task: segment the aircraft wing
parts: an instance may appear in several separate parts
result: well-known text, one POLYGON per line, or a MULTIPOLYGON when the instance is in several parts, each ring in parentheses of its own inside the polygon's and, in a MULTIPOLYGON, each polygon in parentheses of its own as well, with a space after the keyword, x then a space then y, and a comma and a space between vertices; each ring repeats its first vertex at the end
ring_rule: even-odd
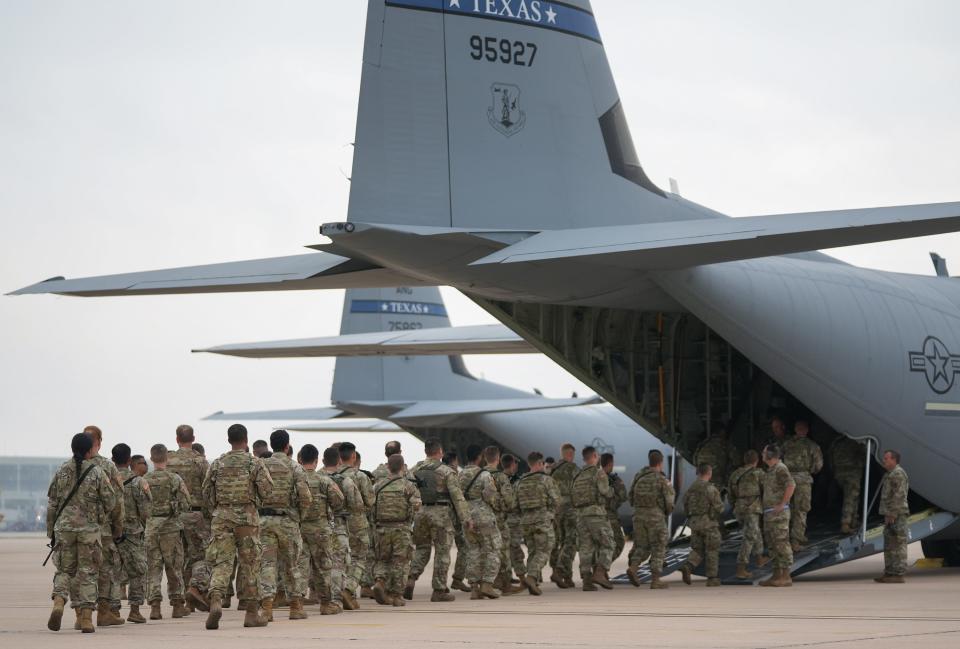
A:
POLYGON ((536 397, 513 399, 484 399, 452 401, 418 401, 390 415, 389 419, 403 425, 439 425, 457 418, 465 416, 574 407, 602 403, 600 397, 559 399, 536 397))
POLYGON ((424 285, 421 281, 374 265, 328 253, 320 252, 300 255, 93 277, 75 279, 53 278, 16 291, 12 295, 51 293, 84 297, 233 292, 412 286, 424 285))
POLYGON ((193 351, 257 359, 272 358, 450 355, 463 354, 508 354, 537 353, 536 349, 508 328, 501 325, 486 325, 436 328, 401 332, 380 332, 320 338, 226 345, 193 351))
POLYGON ((278 427, 285 430, 295 432, 346 432, 355 433, 368 432, 372 433, 403 432, 402 428, 388 421, 376 420, 340 420, 336 421, 311 423, 298 423, 278 427))
POLYGON ((539 266, 576 259, 644 271, 669 270, 739 260, 797 253, 890 240, 941 234, 960 230, 960 203, 934 204, 758 216, 739 218, 677 221, 621 226, 545 231, 508 246, 473 262, 473 266, 496 264, 535 263, 539 266))
POLYGON ((324 407, 320 408, 313 408, 242 412, 230 412, 219 411, 204 418, 205 421, 271 421, 280 420, 313 420, 320 421, 351 417, 351 414, 338 408, 324 407))

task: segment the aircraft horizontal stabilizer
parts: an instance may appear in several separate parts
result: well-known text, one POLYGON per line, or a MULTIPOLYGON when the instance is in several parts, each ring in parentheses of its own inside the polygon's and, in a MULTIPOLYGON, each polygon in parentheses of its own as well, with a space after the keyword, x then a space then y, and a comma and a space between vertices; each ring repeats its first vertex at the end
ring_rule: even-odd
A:
POLYGON ((420 401, 406 407, 390 415, 389 419, 403 425, 431 426, 441 424, 448 419, 464 417, 464 416, 573 407, 603 403, 599 397, 562 399, 531 398, 512 399, 487 399, 448 401, 420 401))
POLYGON ((53 278, 11 293, 17 295, 50 293, 84 297, 261 291, 412 286, 423 285, 420 281, 377 266, 327 253, 312 253, 301 255, 215 264, 75 279, 53 278))
POLYGON ((384 433, 403 432, 402 428, 388 421, 376 420, 340 420, 336 421, 311 423, 298 423, 279 427, 290 432, 314 432, 318 433, 329 432, 374 433, 384 433))
POLYGON ((427 329, 398 332, 379 332, 332 337, 227 345, 193 351, 240 357, 261 359, 269 358, 342 357, 378 356, 405 356, 536 353, 536 349, 505 326, 495 324, 487 325, 427 329))
POLYGON ((646 271, 671 270, 731 261, 797 253, 883 241, 960 231, 960 202, 921 205, 758 216, 740 218, 678 221, 606 227, 544 231, 473 262, 474 266, 480 265, 535 262, 539 265, 578 258, 608 265, 646 271))
POLYGON ((315 408, 242 412, 229 412, 219 411, 204 418, 205 421, 264 421, 287 420, 330 420, 340 418, 349 418, 351 414, 341 409, 329 407, 315 408))

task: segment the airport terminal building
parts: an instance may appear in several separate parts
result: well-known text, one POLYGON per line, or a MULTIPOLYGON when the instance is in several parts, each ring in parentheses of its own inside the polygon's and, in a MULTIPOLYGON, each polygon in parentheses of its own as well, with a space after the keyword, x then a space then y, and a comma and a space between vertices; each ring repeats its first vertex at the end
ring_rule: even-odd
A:
POLYGON ((15 531, 43 531, 45 527, 47 496, 47 490, 53 475, 65 458, 39 457, 0 457, 0 515, 4 516, 0 524, 0 531, 8 532, 15 531))

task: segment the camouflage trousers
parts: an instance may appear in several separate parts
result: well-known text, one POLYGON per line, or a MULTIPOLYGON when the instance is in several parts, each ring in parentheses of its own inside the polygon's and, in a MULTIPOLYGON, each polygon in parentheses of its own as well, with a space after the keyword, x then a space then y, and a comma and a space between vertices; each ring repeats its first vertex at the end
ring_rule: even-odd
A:
POLYGON ((556 572, 567 577, 572 577, 572 565, 578 550, 578 525, 576 511, 571 507, 567 505, 561 507, 555 520, 555 527, 556 543, 551 557, 550 564, 556 572))
POLYGON ((98 578, 98 596, 101 601, 108 601, 112 609, 120 608, 121 593, 122 565, 120 556, 111 533, 103 535, 101 531, 101 542, 102 558, 98 578))
POLYGON ((542 581, 542 570, 548 563, 552 552, 556 544, 556 535, 552 518, 544 518, 540 520, 529 519, 523 523, 523 538, 525 539, 528 551, 526 574, 536 579, 538 583, 542 581))
POLYGON ((457 550, 456 559, 454 565, 452 579, 459 582, 465 580, 466 576, 466 543, 463 531, 458 524, 455 529, 454 540, 457 550))
POLYGON ((608 571, 612 563, 612 555, 614 547, 613 534, 606 516, 597 516, 587 515, 578 517, 578 524, 577 533, 579 540, 580 571, 581 577, 591 576, 594 569, 598 568, 608 571))
POLYGON ((145 541, 142 533, 134 535, 127 535, 117 546, 122 561, 123 569, 128 581, 128 604, 133 605, 141 605, 145 603, 146 585, 146 576, 148 568, 145 541))
POLYGON ((348 520, 348 530, 351 559, 351 581, 363 587, 371 587, 373 582, 372 571, 373 552, 371 540, 370 526, 365 514, 352 517, 348 520))
POLYGON ((796 488, 791 501, 790 510, 790 540, 794 543, 803 544, 809 542, 806 535, 807 529, 807 516, 812 507, 812 483, 804 483, 797 481, 796 488))
POLYGON ((843 501, 842 508, 841 523, 849 526, 854 527, 858 519, 861 497, 861 490, 862 474, 839 474, 835 477, 843 492, 843 501))
POLYGON ((271 599, 276 596, 278 589, 278 577, 282 572, 284 588, 289 598, 301 598, 305 592, 305 581, 299 570, 299 561, 302 550, 302 538, 300 528, 296 521, 286 516, 261 516, 260 538, 262 550, 260 581, 262 599, 271 599))
POLYGON ((189 511, 181 514, 180 519, 183 526, 184 538, 184 584, 189 587, 195 587, 201 592, 205 592, 209 589, 210 571, 205 559, 205 552, 210 540, 210 521, 199 511, 189 511))
POLYGON ((211 570, 210 594, 227 595, 236 562, 237 572, 237 595, 241 600, 260 601, 260 567, 262 556, 262 548, 259 537, 259 526, 243 525, 221 518, 214 518, 211 525, 211 540, 206 552, 206 561, 211 570))
MULTIPOLYGON (((329 523, 325 521, 305 523, 301 526, 303 545, 299 568, 302 574, 307 576, 307 583, 315 589, 323 601, 334 601, 331 575, 334 568, 332 558, 333 532, 329 523)), ((339 580, 342 584, 342 572, 338 566, 339 580)), ((337 593, 339 601, 339 589, 337 593)))
POLYGON ((735 510, 735 515, 737 520, 740 525, 742 534, 742 539, 738 553, 737 562, 741 564, 748 564, 752 555, 759 557, 762 553, 764 548, 762 533, 760 529, 760 513, 752 512, 741 510, 735 510))
POLYGON ((384 582, 387 592, 399 598, 404 587, 413 554, 412 531, 407 525, 389 527, 380 526, 376 528, 376 558, 373 572, 376 580, 384 582))
POLYGON ((523 545, 524 534, 522 521, 520 515, 509 515, 507 518, 507 523, 509 530, 509 550, 510 560, 514 573, 519 577, 526 574, 526 558, 524 554, 523 545))
POLYGON ((614 512, 607 515, 613 536, 614 546, 612 557, 612 561, 616 561, 622 553, 625 547, 625 537, 622 525, 618 514, 614 512))
POLYGON ((510 543, 511 533, 505 517, 497 515, 497 526, 501 539, 501 545, 499 555, 499 569, 497 577, 500 583, 509 585, 511 582, 513 570, 510 551, 510 543))
MULTIPOLYGON (((424 506, 415 516, 412 538, 415 549, 409 575, 410 579, 417 580, 422 574, 430 558, 432 549, 434 553, 432 584, 433 591, 443 591, 448 587, 447 578, 450 568, 451 550, 455 540, 452 509, 449 505, 424 506)), ((463 558, 463 572, 454 571, 454 579, 464 579, 466 574, 466 552, 458 547, 457 566, 461 565, 461 554, 463 558)))
POLYGON ((898 516, 893 524, 885 525, 883 534, 884 542, 884 574, 895 576, 905 576, 907 569, 909 532, 906 516, 898 516))
POLYGON ((721 535, 717 524, 702 528, 692 529, 691 540, 691 551, 686 562, 693 568, 699 566, 701 562, 705 561, 705 570, 707 578, 716 578, 719 574, 719 552, 721 544, 721 535))
POLYGON ((102 559, 101 537, 100 532, 58 532, 57 537, 57 549, 54 553, 53 560, 56 571, 54 576, 52 597, 60 597, 69 602, 73 609, 92 609, 96 607, 98 596, 98 580, 102 559))
POLYGON ((790 513, 785 511, 776 514, 772 513, 764 514, 763 524, 764 540, 771 559, 771 564, 774 569, 791 569, 793 562, 793 554, 790 542, 790 513))
POLYGON ((471 511, 475 525, 472 530, 464 529, 467 548, 466 557, 466 578, 471 585, 482 583, 493 583, 496 579, 499 572, 500 562, 500 554, 503 542, 497 524, 495 517, 492 513, 478 506, 478 501, 470 501, 471 511))
POLYGON ((146 535, 147 575, 147 601, 151 603, 162 601, 161 586, 161 580, 164 572, 166 573, 168 598, 170 602, 183 601, 185 594, 183 575, 184 552, 181 534, 179 530, 165 533, 158 533, 148 528, 146 535))
POLYGON ((342 602, 342 591, 347 590, 354 592, 358 585, 351 577, 351 570, 352 558, 350 553, 349 536, 345 520, 337 518, 332 532, 331 555, 333 569, 331 571, 330 578, 331 600, 337 602, 342 602))
POLYGON ((658 574, 662 574, 668 538, 667 519, 663 512, 659 510, 637 510, 633 518, 634 532, 633 531, 634 546, 630 553, 629 560, 630 567, 636 568, 649 559, 651 572, 658 574))

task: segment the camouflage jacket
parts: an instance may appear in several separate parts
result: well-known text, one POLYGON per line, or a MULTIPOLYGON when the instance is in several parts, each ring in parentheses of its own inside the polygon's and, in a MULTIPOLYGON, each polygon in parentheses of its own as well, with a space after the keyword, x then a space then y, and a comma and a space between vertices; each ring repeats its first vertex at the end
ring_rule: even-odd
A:
POLYGON ((345 465, 338 470, 352 479, 360 494, 363 507, 363 513, 351 513, 348 518, 348 523, 352 532, 356 532, 368 529, 370 525, 368 515, 372 511, 375 497, 373 484, 369 476, 365 473, 350 466, 345 465))
POLYGON ((421 507, 421 500, 419 491, 413 482, 408 479, 404 473, 398 476, 390 476, 378 481, 373 489, 374 496, 373 515, 377 528, 390 527, 412 527, 414 517, 421 507))
POLYGON ((698 531, 716 527, 723 510, 723 505, 719 490, 712 483, 697 479, 690 487, 684 496, 684 510, 687 516, 687 522, 692 530, 698 531))
POLYGON ((576 464, 565 460, 561 460, 553 466, 548 475, 553 478, 561 496, 561 509, 571 505, 571 497, 573 482, 579 472, 579 469, 576 464))
POLYGON ((844 435, 840 435, 830 446, 828 453, 835 477, 839 478, 854 477, 861 479, 865 473, 866 449, 864 445, 844 435))
POLYGON ((308 509, 312 503, 313 497, 305 479, 305 475, 302 467, 292 460, 283 452, 274 452, 270 457, 262 459, 263 465, 269 473, 273 484, 273 488, 270 495, 261 498, 260 508, 281 512, 295 522, 300 522, 302 513, 308 509))
POLYGON ((123 480, 115 464, 110 460, 98 454, 90 460, 99 467, 107 477, 111 486, 114 490, 116 511, 109 512, 108 515, 101 520, 101 533, 104 537, 112 535, 112 529, 122 529, 124 517, 123 506, 123 480))
POLYGON ((616 473, 607 474, 608 482, 613 492, 611 496, 607 498, 606 505, 608 516, 612 518, 618 516, 618 511, 623 504, 628 500, 625 483, 616 473))
POLYGON ((785 442, 783 461, 793 476, 795 481, 800 484, 812 484, 813 480, 812 476, 820 472, 823 466, 823 457, 822 452, 818 444, 808 437, 793 436, 785 442))
POLYGON ((439 460, 428 458, 416 464, 409 474, 418 481, 425 477, 422 472, 431 470, 435 472, 437 480, 436 487, 442 503, 445 496, 453 507, 457 518, 462 521, 469 519, 470 515, 457 470, 443 463, 439 460))
POLYGON ((772 467, 768 468, 764 475, 762 485, 762 503, 764 511, 782 504, 787 491, 791 487, 795 487, 796 483, 789 470, 783 462, 780 462, 772 467))
POLYGON ((179 515, 190 509, 190 495, 184 482, 180 476, 166 469, 155 469, 144 477, 151 494, 150 516, 147 521, 146 526, 149 533, 157 533, 164 534, 177 532, 183 529, 183 524, 179 515))
POLYGON ((48 538, 54 538, 55 533, 66 532, 101 532, 101 522, 105 520, 114 522, 115 529, 110 533, 122 531, 122 522, 109 517, 118 510, 118 496, 116 490, 105 473, 90 460, 83 460, 78 473, 75 461, 71 459, 64 463, 55 474, 48 488, 47 531, 48 538), (76 484, 78 477, 83 475, 92 466, 77 490, 57 519, 55 515, 76 484))
POLYGON ((630 505, 639 513, 645 510, 658 510, 666 517, 673 512, 676 496, 673 486, 663 473, 651 467, 646 467, 635 476, 629 494, 630 505))
POLYGON ((909 514, 908 496, 909 492, 909 480, 906 471, 899 465, 892 470, 886 473, 882 480, 882 487, 879 508, 879 513, 884 516, 905 516, 909 514))
POLYGON ((347 522, 351 515, 363 515, 365 508, 362 496, 356 484, 350 476, 341 472, 336 468, 325 468, 324 471, 337 485, 343 494, 344 498, 343 507, 334 510, 335 522, 337 526, 341 525, 346 526, 347 522))
POLYGON ((696 450, 694 454, 694 465, 708 464, 713 468, 712 482, 723 487, 729 473, 731 452, 730 446, 727 440, 719 436, 714 436, 705 440, 696 450))
POLYGON ((304 472, 304 479, 312 495, 312 501, 309 507, 302 513, 301 522, 304 527, 314 524, 330 524, 334 516, 334 512, 342 509, 344 504, 344 495, 336 483, 328 474, 307 468, 304 472))
POLYGON ((212 514, 214 520, 222 520, 236 525, 259 526, 259 517, 257 511, 260 502, 272 493, 273 483, 269 473, 264 466, 261 460, 242 450, 235 450, 227 453, 212 462, 202 485, 204 505, 212 514))
POLYGON ((762 485, 764 473, 761 469, 751 466, 743 466, 734 471, 730 477, 728 485, 728 492, 729 498, 736 512, 745 514, 750 513, 762 513, 762 485))
POLYGON ((124 509, 124 536, 138 536, 144 532, 151 506, 151 497, 149 484, 142 478, 133 473, 132 469, 128 468, 119 470, 123 479, 124 509))
POLYGON ((168 453, 167 470, 179 475, 184 482, 190 495, 190 505, 192 510, 203 510, 203 502, 202 487, 204 478, 209 468, 209 464, 205 457, 190 448, 179 448, 168 453))
POLYGON ((475 516, 479 513, 484 515, 488 514, 495 519, 495 512, 502 507, 498 490, 494 480, 490 472, 475 465, 471 465, 464 469, 459 476, 460 483, 464 496, 471 508, 471 513, 475 516))
POLYGON ((515 485, 518 507, 521 513, 521 519, 524 524, 529 524, 552 521, 560 505, 561 498, 560 493, 553 478, 541 471, 524 475, 515 485))
POLYGON ((500 508, 495 511, 498 517, 504 519, 509 514, 517 511, 517 504, 515 492, 511 484, 510 477, 505 474, 501 469, 489 472, 493 478, 498 491, 500 508))
POLYGON ((571 503, 576 509, 579 516, 606 516, 606 501, 614 494, 607 477, 598 464, 585 467, 574 479, 571 492, 571 503))

